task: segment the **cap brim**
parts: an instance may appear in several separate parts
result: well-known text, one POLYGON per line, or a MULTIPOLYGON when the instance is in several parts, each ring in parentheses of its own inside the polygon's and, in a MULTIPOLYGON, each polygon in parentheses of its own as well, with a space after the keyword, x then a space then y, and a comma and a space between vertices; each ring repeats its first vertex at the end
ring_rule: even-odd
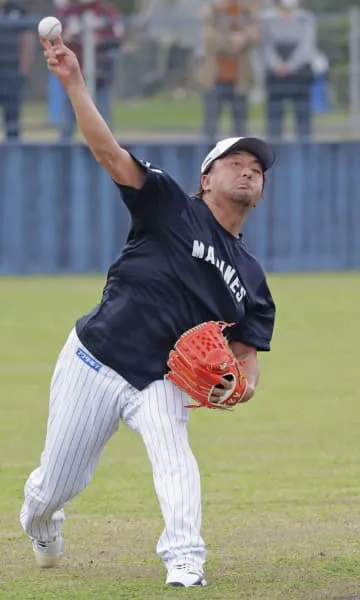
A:
POLYGON ((264 171, 268 170, 272 166, 275 161, 275 155, 274 151, 268 143, 258 138, 247 137, 245 138, 241 138, 237 141, 231 146, 222 153, 218 158, 220 158, 230 153, 243 150, 248 152, 254 155, 259 161, 264 171))

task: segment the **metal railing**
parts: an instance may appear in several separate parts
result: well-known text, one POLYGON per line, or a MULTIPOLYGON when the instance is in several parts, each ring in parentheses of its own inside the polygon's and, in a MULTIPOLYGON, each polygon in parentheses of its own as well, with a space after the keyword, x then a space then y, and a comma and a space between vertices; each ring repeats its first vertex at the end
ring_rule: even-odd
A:
MULTIPOLYGON (((199 73, 204 72, 203 27, 200 17, 179 19, 175 22, 164 21, 155 28, 150 18, 143 22, 138 16, 125 20, 125 36, 115 56, 115 78, 109 84, 105 100, 111 107, 111 126, 118 136, 124 135, 128 138, 195 142, 204 139, 204 115, 206 108, 204 88, 199 82, 199 73)), ((312 130, 311 139, 319 140, 360 138, 360 9, 356 6, 348 13, 318 16, 316 21, 317 48, 322 54, 314 57, 315 71, 310 90, 310 102, 312 130)), ((41 46, 37 42, 35 55, 31 70, 25 81, 21 97, 22 139, 57 141, 64 118, 64 92, 60 84, 45 68, 41 46)), ((261 37, 251 50, 251 67, 253 82, 246 92, 248 100, 247 131, 254 134, 266 135, 267 92, 262 41, 261 37)), ((83 69, 91 92, 96 100, 96 75, 97 55, 93 20, 87 18, 82 24, 84 59, 83 69)), ((239 131, 231 117, 234 110, 239 107, 238 100, 226 98, 227 104, 219 118, 218 137, 239 131)), ((289 102, 286 109, 284 139, 296 139, 298 135, 293 125, 293 113, 294 103, 289 102)), ((17 23, 17 27, 35 32, 41 15, 33 14, 17 23)), ((1 73, 6 61, 3 57, 0 67, 0 99, 4 107, 8 83, 1 73)), ((1 19, 0 29, 14 25, 1 19)))

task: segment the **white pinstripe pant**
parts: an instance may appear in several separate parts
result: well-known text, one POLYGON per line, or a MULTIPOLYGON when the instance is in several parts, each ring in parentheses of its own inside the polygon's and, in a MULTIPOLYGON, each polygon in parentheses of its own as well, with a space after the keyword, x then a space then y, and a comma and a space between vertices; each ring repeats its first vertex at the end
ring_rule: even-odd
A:
POLYGON ((23 528, 30 537, 42 541, 48 541, 58 533, 65 518, 63 507, 71 499, 81 492, 91 481, 98 461, 106 443, 117 429, 120 420, 142 436, 152 466, 154 484, 165 523, 165 527, 157 545, 157 552, 168 569, 174 564, 189 562, 201 570, 205 557, 205 545, 200 535, 201 519, 201 494, 199 470, 189 444, 187 432, 188 409, 184 408, 188 399, 172 382, 159 380, 139 392, 114 371, 103 365, 97 370, 79 358, 76 353, 79 348, 91 358, 90 353, 82 346, 73 329, 59 356, 51 382, 49 412, 45 449, 41 456, 40 466, 31 473, 25 485, 25 498, 20 517, 23 528))

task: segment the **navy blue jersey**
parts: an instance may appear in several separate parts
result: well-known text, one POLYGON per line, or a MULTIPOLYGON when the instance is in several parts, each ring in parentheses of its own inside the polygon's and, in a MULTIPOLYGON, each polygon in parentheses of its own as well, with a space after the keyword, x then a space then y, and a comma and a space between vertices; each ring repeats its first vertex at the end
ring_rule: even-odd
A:
POLYGON ((146 181, 141 190, 120 185, 121 195, 132 216, 132 222, 126 246, 121 255, 110 268, 100 305, 77 321, 76 328, 80 340, 97 359, 116 371, 140 391, 153 381, 162 378, 167 370, 166 362, 171 349, 181 334, 188 329, 205 321, 220 320, 236 324, 225 332, 231 341, 239 341, 264 351, 269 350, 274 325, 275 307, 261 266, 249 252, 241 238, 235 238, 220 225, 202 199, 186 195, 170 176, 147 163, 143 167, 146 171, 146 181))

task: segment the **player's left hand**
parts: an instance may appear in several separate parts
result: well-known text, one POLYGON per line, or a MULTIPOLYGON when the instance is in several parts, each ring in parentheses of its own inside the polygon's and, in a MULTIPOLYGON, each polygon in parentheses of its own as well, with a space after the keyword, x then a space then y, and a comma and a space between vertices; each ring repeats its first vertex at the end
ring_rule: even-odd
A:
POLYGON ((210 321, 192 328, 181 336, 170 353, 168 363, 170 370, 166 377, 171 380, 181 389, 188 394, 193 402, 189 407, 203 407, 221 409, 228 409, 239 403, 246 402, 250 397, 247 379, 222 332, 224 328, 232 325, 226 323, 210 321))
POLYGON ((227 390, 231 390, 232 388, 232 383, 226 379, 222 378, 218 386, 214 388, 210 397, 210 401, 217 403, 226 393, 227 390))

